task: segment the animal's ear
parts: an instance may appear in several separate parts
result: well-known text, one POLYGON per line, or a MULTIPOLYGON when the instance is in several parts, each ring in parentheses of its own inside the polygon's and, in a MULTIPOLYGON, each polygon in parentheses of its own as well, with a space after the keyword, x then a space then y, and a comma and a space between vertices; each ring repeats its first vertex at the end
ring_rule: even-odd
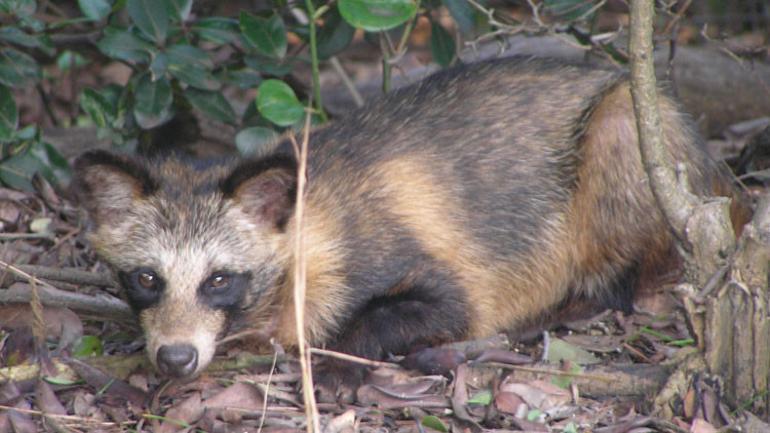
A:
POLYGON ((126 211, 133 206, 134 201, 151 194, 157 189, 157 184, 143 165, 130 157, 117 155, 101 150, 87 152, 77 158, 74 164, 74 176, 71 184, 71 188, 80 205, 86 209, 91 219, 97 226, 117 221, 124 216, 126 211))
POLYGON ((252 215, 255 219, 271 224, 281 231, 292 214, 296 198, 296 187, 297 165, 296 160, 290 157, 278 155, 256 160, 246 161, 237 166, 227 178, 220 184, 225 197, 235 200, 247 214, 252 215))

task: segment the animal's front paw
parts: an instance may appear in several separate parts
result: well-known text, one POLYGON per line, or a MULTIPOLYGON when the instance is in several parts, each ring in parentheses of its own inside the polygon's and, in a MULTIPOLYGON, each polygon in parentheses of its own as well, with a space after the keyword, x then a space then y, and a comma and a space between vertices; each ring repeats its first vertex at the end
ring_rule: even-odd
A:
POLYGON ((313 370, 313 377, 315 385, 315 390, 317 398, 320 402, 331 403, 351 403, 355 401, 356 397, 356 392, 363 382, 367 372, 366 368, 353 364, 337 360, 327 359, 317 365, 313 370))

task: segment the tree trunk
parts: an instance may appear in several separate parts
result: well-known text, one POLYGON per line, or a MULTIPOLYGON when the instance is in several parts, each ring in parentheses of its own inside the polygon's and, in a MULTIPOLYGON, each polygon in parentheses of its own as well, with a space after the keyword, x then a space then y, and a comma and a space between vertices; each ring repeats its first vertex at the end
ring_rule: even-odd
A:
MULTIPOLYGON (((769 413, 767 390, 770 373, 770 321, 768 317, 768 261, 770 257, 770 198, 763 199, 752 221, 745 227, 737 245, 729 216, 729 200, 697 198, 685 190, 685 173, 675 171, 661 139, 652 51, 652 20, 654 13, 654 2, 647 0, 632 0, 631 5, 630 43, 632 90, 643 161, 657 202, 678 239, 685 254, 687 284, 682 286, 690 288, 684 300, 688 319, 708 370, 722 380, 724 396, 733 407, 747 408, 764 417, 769 413)), ((664 389, 661 394, 671 395, 671 389, 664 389)))

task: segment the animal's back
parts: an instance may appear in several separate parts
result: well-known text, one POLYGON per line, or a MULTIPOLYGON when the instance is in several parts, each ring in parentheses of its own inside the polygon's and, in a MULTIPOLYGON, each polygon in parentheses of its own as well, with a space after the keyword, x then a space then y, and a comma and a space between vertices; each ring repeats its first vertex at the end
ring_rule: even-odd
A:
MULTIPOLYGON (((476 336, 518 327, 537 319, 568 298, 589 298, 627 310, 641 267, 654 267, 670 258, 670 237, 652 197, 640 162, 630 95, 623 73, 540 60, 505 59, 443 72, 413 86, 392 93, 371 107, 311 135, 308 206, 339 222, 336 228, 345 286, 364 291, 351 297, 380 296, 404 276, 427 261, 450 272, 463 288, 469 311, 469 334, 476 336)), ((661 96, 666 140, 678 161, 688 162, 693 184, 700 193, 707 193, 718 170, 703 153, 687 119, 670 99, 661 96)))

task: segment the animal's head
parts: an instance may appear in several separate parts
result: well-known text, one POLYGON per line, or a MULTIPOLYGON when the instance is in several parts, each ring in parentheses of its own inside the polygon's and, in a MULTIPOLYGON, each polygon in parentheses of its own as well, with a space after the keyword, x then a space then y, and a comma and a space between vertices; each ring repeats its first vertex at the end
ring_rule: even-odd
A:
POLYGON ((296 170, 292 158, 278 157, 238 163, 208 164, 183 163, 173 158, 156 161, 146 161, 99 151, 85 153, 76 161, 73 189, 90 218, 89 240, 97 252, 113 268, 130 304, 137 313, 146 336, 149 359, 163 373, 170 376, 187 376, 201 371, 212 360, 217 339, 225 333, 231 321, 245 310, 264 307, 283 275, 285 263, 286 226, 293 208, 296 170))

